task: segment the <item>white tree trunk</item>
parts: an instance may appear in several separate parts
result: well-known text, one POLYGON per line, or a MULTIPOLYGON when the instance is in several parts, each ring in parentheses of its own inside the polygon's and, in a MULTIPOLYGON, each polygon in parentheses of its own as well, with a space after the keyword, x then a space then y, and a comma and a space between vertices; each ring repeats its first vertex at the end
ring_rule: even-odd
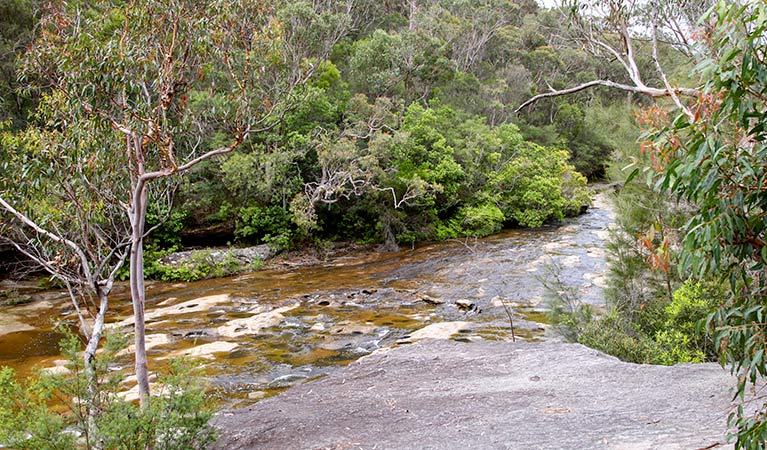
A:
POLYGON ((148 365, 145 343, 145 319, 144 314, 145 304, 143 241, 148 195, 147 185, 141 180, 133 199, 131 219, 132 239, 129 268, 130 268, 130 283, 134 317, 135 369, 139 391, 140 403, 143 409, 148 406, 150 392, 149 388, 148 365))
POLYGON ((88 411, 86 435, 86 439, 89 443, 89 447, 95 450, 99 450, 103 448, 102 443, 100 442, 97 424, 97 419, 101 411, 101 402, 98 375, 96 368, 96 354, 103 334, 105 318, 108 307, 108 293, 98 290, 99 303, 99 307, 84 353, 84 366, 87 382, 87 407, 88 411))

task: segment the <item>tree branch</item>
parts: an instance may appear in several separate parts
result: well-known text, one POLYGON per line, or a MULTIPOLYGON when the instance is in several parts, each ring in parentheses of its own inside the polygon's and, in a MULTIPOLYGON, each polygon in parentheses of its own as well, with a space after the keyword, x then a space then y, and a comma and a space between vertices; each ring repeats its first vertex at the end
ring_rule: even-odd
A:
POLYGON ((657 70, 660 75, 666 89, 668 91, 676 106, 690 118, 694 117, 691 111, 685 106, 682 103, 670 84, 666 75, 660 63, 658 56, 657 26, 654 22, 653 26, 652 43, 652 58, 657 70))
POLYGON ((0 199, 0 206, 10 213, 23 223, 38 233, 43 235, 55 242, 62 243, 69 247, 78 255, 83 271, 88 283, 92 283, 93 279, 86 255, 76 243, 59 235, 53 233, 43 228, 7 203, 1 196, 0 199))
POLYGON ((609 80, 593 80, 568 89, 558 90, 554 90, 534 96, 522 103, 514 112, 518 113, 523 109, 533 103, 545 98, 567 95, 597 86, 604 86, 644 95, 655 98, 660 97, 665 97, 673 95, 680 95, 692 97, 699 94, 699 89, 683 88, 663 89, 644 86, 636 86, 614 82, 609 80))

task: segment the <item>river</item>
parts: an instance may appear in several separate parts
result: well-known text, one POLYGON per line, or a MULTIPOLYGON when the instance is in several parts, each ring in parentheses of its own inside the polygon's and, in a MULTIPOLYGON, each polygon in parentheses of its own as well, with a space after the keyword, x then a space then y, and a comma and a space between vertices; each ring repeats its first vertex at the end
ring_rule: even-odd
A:
MULTIPOLYGON (((306 267, 269 269, 233 277, 190 283, 147 283, 147 326, 150 370, 163 367, 169 357, 187 355, 202 359, 212 395, 221 407, 243 406, 312 378, 319 377, 382 347, 404 345, 425 335, 469 341, 480 339, 511 340, 513 323, 513 338, 531 340, 554 338, 545 322, 545 293, 540 281, 556 272, 564 284, 576 288, 584 302, 600 307, 606 268, 604 246, 614 215, 605 194, 598 194, 592 207, 584 214, 558 225, 531 230, 510 230, 488 238, 430 244, 388 253, 371 253, 332 258, 322 264, 306 267)), ((76 320, 67 297, 60 292, 37 292, 27 304, 0 307, 0 365, 12 366, 21 376, 33 373, 37 368, 62 367, 53 322, 76 320)), ((112 295, 108 321, 112 329, 131 331, 131 305, 125 286, 112 295)), ((115 369, 131 370, 132 360, 129 350, 119 359, 115 369)), ((23 286, 5 283, 0 289, 23 290, 23 286)), ((128 381, 125 386, 130 395, 136 392, 128 381)))

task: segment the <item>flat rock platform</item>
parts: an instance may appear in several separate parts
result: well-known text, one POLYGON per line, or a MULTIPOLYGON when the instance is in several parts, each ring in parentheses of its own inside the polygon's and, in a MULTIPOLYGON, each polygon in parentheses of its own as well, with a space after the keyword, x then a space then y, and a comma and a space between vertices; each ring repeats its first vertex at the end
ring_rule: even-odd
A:
POLYGON ((405 450, 527 450, 566 449, 663 450, 732 449, 726 438, 726 420, 731 408, 733 378, 717 364, 684 364, 670 367, 630 364, 577 344, 481 341, 468 343, 445 340, 428 340, 372 354, 327 377, 303 384, 242 410, 220 412, 213 421, 221 433, 214 449, 322 450, 405 450))

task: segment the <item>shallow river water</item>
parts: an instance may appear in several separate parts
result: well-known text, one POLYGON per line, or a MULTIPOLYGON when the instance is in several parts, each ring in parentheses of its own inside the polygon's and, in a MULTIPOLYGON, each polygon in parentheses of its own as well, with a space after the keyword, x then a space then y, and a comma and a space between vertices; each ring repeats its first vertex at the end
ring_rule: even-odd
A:
MULTIPOLYGON (((265 270, 227 278, 180 284, 152 282, 147 285, 147 325, 150 371, 162 367, 169 357, 185 355, 202 359, 214 397, 223 406, 241 406, 329 372, 382 347, 402 345, 424 337, 447 338, 469 341, 479 339, 512 340, 509 313, 514 325, 514 338, 532 340, 552 337, 545 323, 545 295, 540 280, 557 271, 565 284, 578 288, 584 301, 599 307, 605 272, 604 242, 614 215, 604 194, 599 194, 588 212, 561 225, 532 230, 512 230, 484 239, 431 244, 396 252, 362 254, 331 259, 324 264, 307 267, 265 270)), ((61 366, 53 322, 75 319, 67 298, 58 292, 33 293, 31 304, 0 307, 0 365, 9 365, 25 376, 36 369, 61 366)), ((112 296, 108 321, 112 328, 130 331, 132 323, 129 297, 124 287, 112 296)), ((116 367, 130 371, 132 362, 129 348, 116 367)), ((22 286, 4 285, 0 289, 18 288, 22 286)), ((128 382, 124 387, 129 393, 133 386, 128 382)))

